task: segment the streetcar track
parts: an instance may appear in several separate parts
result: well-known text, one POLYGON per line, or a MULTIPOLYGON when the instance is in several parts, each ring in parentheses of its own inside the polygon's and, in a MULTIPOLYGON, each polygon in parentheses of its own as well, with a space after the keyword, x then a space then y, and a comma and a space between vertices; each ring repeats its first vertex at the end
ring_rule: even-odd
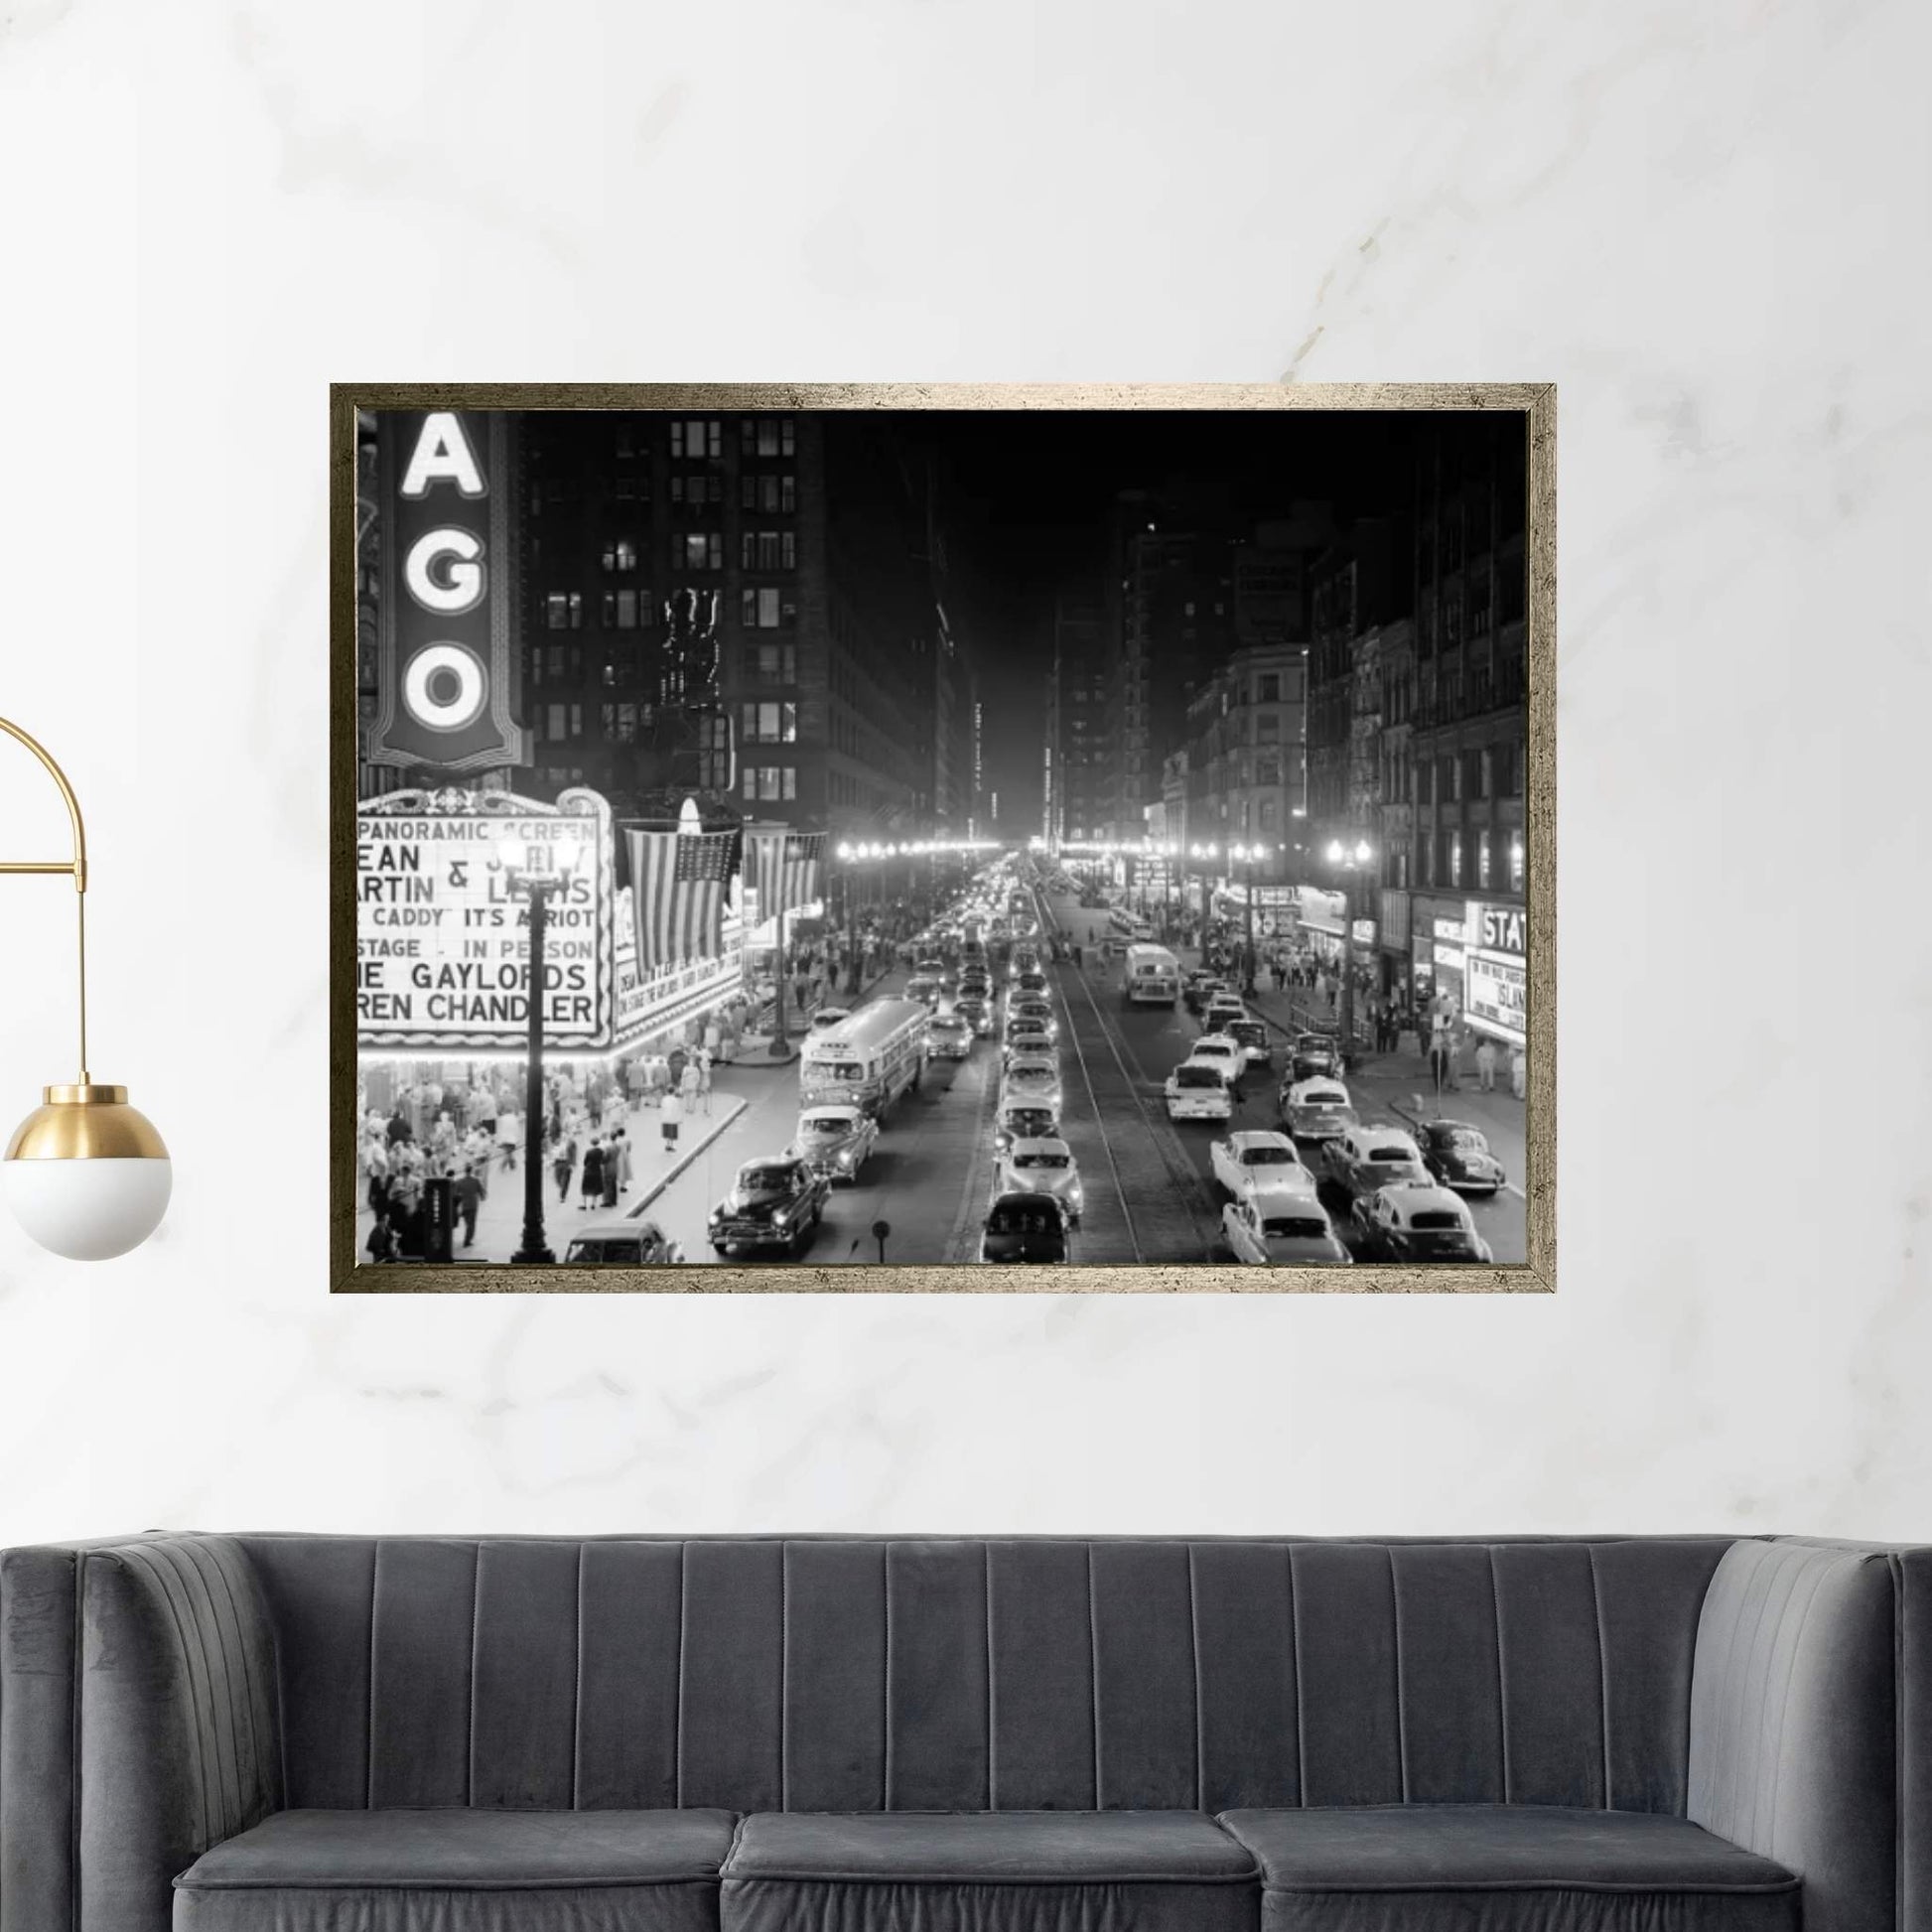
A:
MULTIPOLYGON (((1157 1193, 1152 1211, 1145 1203, 1139 1220, 1130 1204, 1131 1178, 1122 1169, 1122 1152, 1108 1112, 1102 1107, 1098 1083, 1074 1023, 1074 1003, 1064 987, 1064 968, 1056 974, 1069 1021, 1068 1032, 1112 1172, 1136 1263, 1155 1261, 1198 1261, 1211 1246, 1215 1234, 1203 1220, 1199 1201, 1199 1176, 1175 1142, 1167 1120, 1155 1120, 1139 1079, 1122 1052, 1120 1040, 1102 1009, 1083 967, 1071 968, 1082 988, 1095 1025, 1118 1073, 1121 1090, 1132 1105, 1131 1122, 1141 1130, 1137 1138, 1153 1155, 1158 1173, 1145 1177, 1165 1182, 1165 1200, 1157 1193), (1173 1238, 1182 1232, 1173 1214, 1161 1215, 1159 1206, 1170 1203, 1184 1217, 1184 1243, 1173 1238), (1152 1254, 1149 1248, 1172 1245, 1185 1252, 1152 1254)), ((1042 930, 1059 927, 1035 888, 1034 897, 1042 930)))

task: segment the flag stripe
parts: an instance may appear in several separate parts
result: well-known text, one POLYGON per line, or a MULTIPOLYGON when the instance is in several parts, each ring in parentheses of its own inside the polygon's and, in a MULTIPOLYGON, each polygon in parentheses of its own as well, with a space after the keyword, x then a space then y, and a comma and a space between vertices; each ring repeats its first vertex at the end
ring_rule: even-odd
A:
POLYGON ((646 832, 626 828, 631 869, 636 950, 640 972, 659 970, 693 958, 717 957, 723 952, 723 912, 736 837, 733 833, 646 832))
POLYGON ((746 875, 758 894, 759 919, 768 918, 820 897, 825 833, 798 834, 775 829, 746 833, 746 875))

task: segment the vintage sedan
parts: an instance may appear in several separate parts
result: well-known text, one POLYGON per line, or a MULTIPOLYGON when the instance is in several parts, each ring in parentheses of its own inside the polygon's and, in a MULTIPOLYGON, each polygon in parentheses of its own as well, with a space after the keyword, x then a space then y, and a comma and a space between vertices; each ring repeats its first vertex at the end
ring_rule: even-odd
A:
POLYGON ((707 1233, 711 1246, 720 1255, 783 1250, 795 1253, 805 1248, 824 1213, 831 1183, 800 1158, 780 1157, 749 1162, 739 1169, 729 1193, 710 1213, 707 1233))
POLYGON ((994 1139, 996 1154, 1003 1155, 1020 1141, 1057 1139, 1061 1133, 1057 1107, 1020 1098, 1002 1099, 996 1116, 994 1139))
POLYGON ((1066 1142, 1055 1137, 1016 1141, 1000 1155, 994 1183, 1000 1193, 1039 1193, 1053 1195, 1066 1210, 1070 1222, 1077 1227, 1084 1209, 1083 1186, 1077 1162, 1066 1142))
POLYGON ((1063 1264, 1070 1260, 1069 1218, 1059 1202, 1050 1195, 1028 1191, 1002 1193, 992 1201, 983 1228, 980 1261, 988 1263, 1013 1264, 1063 1264))
POLYGON ((1248 1066, 1272 1067, 1273 1051, 1272 1040, 1266 1024, 1253 1016, 1246 1015, 1227 1021, 1223 1030, 1240 1043, 1248 1066))
POLYGON ((1298 1081, 1311 1078, 1318 1074, 1338 1077, 1344 1072, 1340 1042, 1334 1035, 1305 1031, 1294 1038, 1289 1055, 1289 1072, 1292 1079, 1298 1081))
POLYGON ((1386 1125, 1356 1125, 1321 1146, 1319 1174, 1350 1204, 1384 1187, 1404 1182, 1431 1182, 1414 1138, 1406 1131, 1386 1125))
POLYGON ((1211 971, 1196 968, 1188 974, 1182 986, 1182 1002, 1190 1014, 1199 1015, 1215 996, 1231 991, 1225 978, 1211 971))
POLYGON ((1243 1264, 1300 1267, 1351 1266, 1352 1258, 1337 1236, 1325 1210, 1311 1196, 1299 1194, 1267 1195, 1227 1202, 1222 1211, 1223 1239, 1234 1260, 1243 1264))
POLYGON ((566 1265, 613 1266, 676 1265, 684 1260, 682 1251, 655 1220, 612 1216, 594 1221, 571 1236, 564 1258, 566 1265))
POLYGON ((1164 1085, 1164 1099, 1169 1118, 1173 1121, 1200 1119, 1226 1121, 1231 1118, 1232 1099, 1226 1070, 1213 1060, 1190 1060, 1173 1069, 1164 1085))
POLYGON ((940 980, 937 976, 915 973, 906 983, 904 997, 922 1002, 929 1007, 937 1007, 942 996, 940 980))
POLYGON ((927 1035, 927 1049, 929 1057, 956 1060, 968 1059, 975 1035, 970 1021, 955 1009, 936 1014, 930 1022, 927 1035))
POLYGON ((1430 1180, 1386 1184, 1355 1200, 1351 1213, 1363 1259, 1409 1264, 1483 1264, 1493 1262, 1493 1252, 1476 1230, 1467 1205, 1458 1194, 1430 1180))
POLYGON ((1023 1053, 1050 1053, 1055 1045, 1051 1022, 1037 1015, 1022 1014, 1009 1016, 1005 1031, 1004 1050, 1008 1061, 1023 1053))
POLYGON ((992 1034, 995 1023, 992 1011, 984 998, 963 994, 954 1004, 953 1012, 967 1022, 976 1037, 985 1037, 992 1034))
POLYGON ((1062 1105, 1061 1078, 1057 1062, 1051 1054, 1032 1051, 1018 1054, 1009 1061, 1005 1070, 1002 1092, 1002 1100, 1021 1101, 1050 1108, 1057 1117, 1062 1105))
POLYGON ((1425 1166, 1441 1184, 1460 1193, 1492 1198, 1508 1178, 1502 1163, 1495 1156, 1482 1132, 1468 1123, 1446 1119, 1424 1123, 1417 1137, 1425 1166))
POLYGON ((1284 1082, 1279 1095, 1279 1109, 1283 1127, 1299 1142, 1319 1143, 1334 1139, 1359 1121, 1346 1085, 1326 1075, 1284 1082))
POLYGON ((984 1001, 991 996, 991 979, 984 970, 969 969, 961 973, 957 992, 961 999, 973 998, 984 1001))
POLYGON ((878 1121, 859 1107, 850 1105, 814 1105, 800 1114, 791 1144, 785 1149, 785 1157, 802 1163, 832 1182, 857 1180, 876 1147, 880 1131, 878 1121))
POLYGON ((1220 1068, 1238 1098, 1240 1092, 1242 1077, 1246 1069, 1246 1058, 1240 1043, 1230 1035, 1223 1034, 1205 1034, 1193 1041, 1188 1056, 1190 1060, 1208 1062, 1220 1068))
POLYGON ((1213 1143, 1210 1152, 1212 1173, 1216 1182, 1236 1199, 1249 1197, 1260 1191, 1291 1189, 1311 1194, 1316 1190, 1316 1178, 1306 1167, 1289 1137, 1273 1130, 1237 1131, 1213 1143))
POLYGON ((1012 989, 1017 994, 1044 994, 1048 988, 1044 973, 1035 968, 1020 972, 1013 978, 1012 989))
POLYGON ((1205 1034, 1213 1034, 1224 1030, 1231 1022, 1248 1018, 1248 1009, 1241 999, 1230 992, 1223 992, 1215 995, 1206 1003, 1201 1013, 1201 1031, 1205 1034))

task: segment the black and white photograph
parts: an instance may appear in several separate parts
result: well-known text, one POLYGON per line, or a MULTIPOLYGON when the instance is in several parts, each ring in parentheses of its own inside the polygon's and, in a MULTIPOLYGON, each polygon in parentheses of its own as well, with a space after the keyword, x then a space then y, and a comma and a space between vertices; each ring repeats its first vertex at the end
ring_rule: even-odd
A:
POLYGON ((522 404, 514 391, 353 403, 353 1289, 525 1286, 664 1289, 681 1267, 728 1271, 688 1287, 824 1288, 826 1269, 920 1270, 906 1288, 991 1288, 980 1264, 1052 1264, 1107 1288, 1375 1289, 1383 1274, 1495 1288, 1531 1262, 1532 864, 1530 429, 1522 406, 1275 408, 1025 405, 831 406, 746 389, 667 406, 522 404))

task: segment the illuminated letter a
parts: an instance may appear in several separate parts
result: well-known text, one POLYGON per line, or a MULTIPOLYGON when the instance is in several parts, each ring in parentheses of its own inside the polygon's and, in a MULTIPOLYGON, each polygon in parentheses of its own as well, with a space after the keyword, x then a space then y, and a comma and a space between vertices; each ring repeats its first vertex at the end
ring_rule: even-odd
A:
POLYGON ((422 497, 431 483, 446 480, 455 482, 462 495, 472 499, 485 495, 485 484, 460 419, 456 412, 429 412, 425 417, 399 492, 406 497, 422 497))

